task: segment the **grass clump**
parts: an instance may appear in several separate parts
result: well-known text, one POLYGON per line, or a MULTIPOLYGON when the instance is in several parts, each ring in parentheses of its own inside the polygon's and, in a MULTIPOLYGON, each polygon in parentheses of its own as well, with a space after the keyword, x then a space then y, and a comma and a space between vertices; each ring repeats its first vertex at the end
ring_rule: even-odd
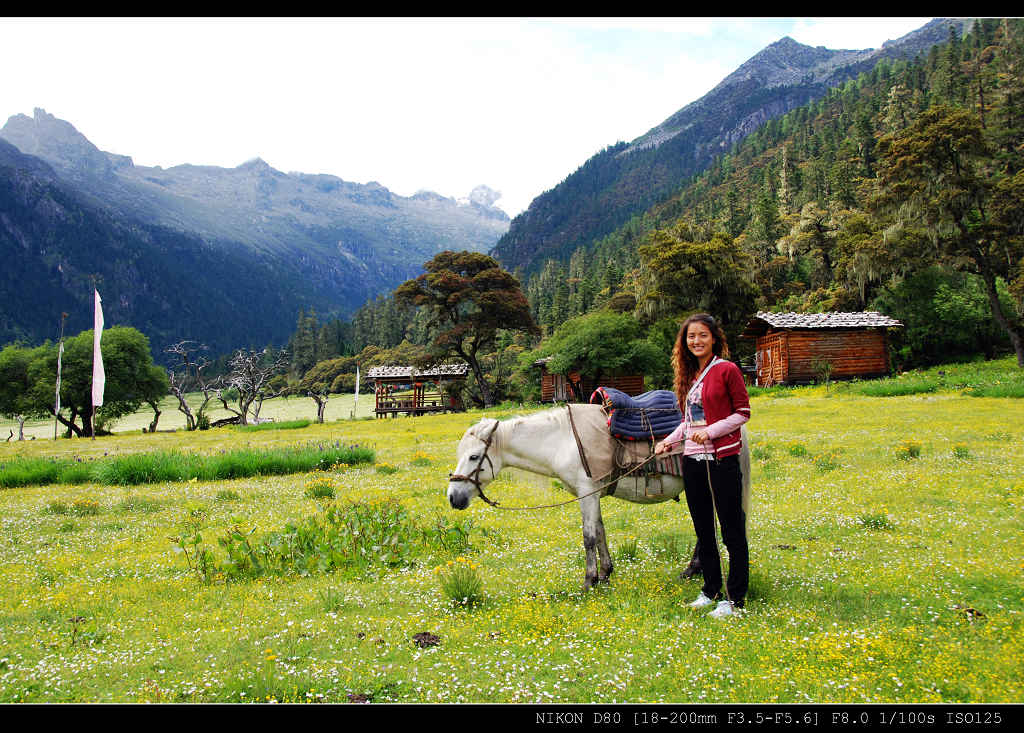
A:
POLYGON ((307 498, 316 499, 334 499, 336 495, 336 487, 333 480, 328 476, 321 475, 308 480, 304 489, 304 494, 307 498))
POLYGON ((920 457, 922 449, 921 444, 910 440, 902 440, 896 449, 896 457, 901 460, 912 460, 920 457))
POLYGON ((247 425, 240 425, 234 426, 235 430, 241 432, 250 432, 270 430, 283 430, 305 428, 312 424, 312 421, 308 419, 297 419, 288 421, 274 422, 269 422, 247 425))
POLYGON ((139 453, 100 459, 84 463, 78 460, 16 459, 0 466, 0 487, 8 488, 29 485, 95 483, 123 486, 162 482, 177 482, 193 480, 214 481, 264 475, 281 475, 327 469, 340 464, 372 463, 375 459, 374 450, 356 445, 345 446, 336 443, 328 445, 313 444, 302 447, 268 449, 264 450, 238 449, 207 456, 173 451, 139 453))
POLYGON ((482 580, 477 571, 478 566, 461 555, 436 569, 442 591, 452 604, 457 606, 470 607, 478 604, 483 600, 482 593, 482 580))
POLYGON ((163 508, 162 504, 159 500, 145 496, 132 495, 124 499, 118 504, 118 508, 126 512, 154 513, 159 511, 163 508))

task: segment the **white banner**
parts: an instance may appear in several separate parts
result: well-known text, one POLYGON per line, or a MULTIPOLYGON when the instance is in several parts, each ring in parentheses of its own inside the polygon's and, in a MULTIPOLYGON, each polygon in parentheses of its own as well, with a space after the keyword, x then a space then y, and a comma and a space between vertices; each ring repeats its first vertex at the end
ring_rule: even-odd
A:
POLYGON ((102 330, 104 325, 100 294, 94 289, 95 295, 93 375, 92 382, 92 403, 94 407, 102 406, 105 383, 105 374, 102 360, 101 345, 102 330))
POLYGON ((62 356, 64 349, 62 340, 59 345, 58 353, 56 387, 55 415, 59 414, 61 409, 60 394, 61 380, 62 356))

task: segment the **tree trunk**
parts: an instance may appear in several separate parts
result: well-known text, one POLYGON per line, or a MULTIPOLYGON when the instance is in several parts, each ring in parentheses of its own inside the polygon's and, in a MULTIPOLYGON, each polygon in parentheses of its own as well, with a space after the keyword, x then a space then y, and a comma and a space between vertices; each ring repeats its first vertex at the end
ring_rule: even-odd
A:
POLYGON ((996 287, 996 280, 995 275, 985 270, 982 274, 993 315, 997 322, 1008 334, 1016 355, 1018 366, 1024 368, 1024 329, 1021 325, 1010 320, 1003 311, 996 287))
POLYGON ((469 365, 474 375, 481 393, 485 408, 493 407, 494 403, 492 394, 490 388, 485 379, 481 368, 477 360, 472 356, 462 355, 469 365))
POLYGON ((24 441, 24 424, 26 419, 24 415, 18 415, 14 418, 18 421, 18 441, 24 441))
POLYGON ((155 414, 153 420, 149 426, 149 433, 156 433, 157 425, 161 412, 156 404, 150 402, 150 405, 153 409, 155 414))

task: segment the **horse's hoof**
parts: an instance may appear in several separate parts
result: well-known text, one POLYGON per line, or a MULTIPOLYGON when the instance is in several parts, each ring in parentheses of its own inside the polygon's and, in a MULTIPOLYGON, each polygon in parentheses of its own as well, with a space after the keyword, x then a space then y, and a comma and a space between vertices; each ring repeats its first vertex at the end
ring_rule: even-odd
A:
POLYGON ((688 580, 696 575, 702 575, 702 572, 700 564, 691 562, 680 574, 680 578, 684 580, 688 580))

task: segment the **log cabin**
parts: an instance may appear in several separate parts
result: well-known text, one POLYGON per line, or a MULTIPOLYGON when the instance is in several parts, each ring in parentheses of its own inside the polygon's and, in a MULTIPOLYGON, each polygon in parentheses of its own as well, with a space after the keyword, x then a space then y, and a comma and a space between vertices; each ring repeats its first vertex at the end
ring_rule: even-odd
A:
POLYGON ((761 386, 807 384, 820 380, 827 373, 829 379, 870 378, 890 375, 888 329, 903 327, 901 322, 874 311, 862 312, 788 313, 759 312, 748 323, 740 338, 756 341, 754 385, 761 386))
POLYGON ((535 360, 532 365, 541 369, 541 402, 575 402, 588 403, 591 395, 596 388, 600 386, 615 388, 631 396, 635 396, 644 393, 644 378, 642 374, 603 376, 598 380, 575 371, 564 374, 549 373, 546 366, 551 356, 535 360))

